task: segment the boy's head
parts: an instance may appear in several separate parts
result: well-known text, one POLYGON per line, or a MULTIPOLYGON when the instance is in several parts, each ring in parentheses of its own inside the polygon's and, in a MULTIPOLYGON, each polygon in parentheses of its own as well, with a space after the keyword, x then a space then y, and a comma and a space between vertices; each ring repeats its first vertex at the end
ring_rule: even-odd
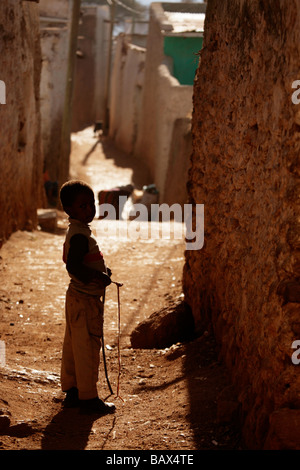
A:
POLYGON ((72 180, 63 184, 60 190, 60 197, 61 203, 65 212, 72 218, 76 219, 84 223, 90 223, 93 219, 95 215, 95 203, 94 194, 92 189, 89 185, 82 181, 78 180, 72 180))

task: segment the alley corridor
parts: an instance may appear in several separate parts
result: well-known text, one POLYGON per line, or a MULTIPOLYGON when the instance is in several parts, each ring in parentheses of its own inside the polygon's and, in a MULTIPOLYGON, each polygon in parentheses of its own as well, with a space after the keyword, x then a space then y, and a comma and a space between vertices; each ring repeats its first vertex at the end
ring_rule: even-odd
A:
MULTIPOLYGON (((117 409, 116 414, 100 418, 80 415, 77 409, 62 410, 62 395, 59 380, 62 342, 64 330, 64 301, 68 278, 62 260, 62 247, 68 219, 59 211, 55 233, 40 230, 31 232, 19 231, 13 234, 0 250, 0 338, 2 348, 0 410, 0 448, 8 450, 33 449, 150 450, 240 449, 242 445, 237 422, 227 421, 219 397, 229 384, 226 369, 218 360, 214 342, 209 332, 187 343, 178 343, 166 349, 131 349, 130 334, 137 325, 156 311, 169 306, 182 297, 181 277, 184 260, 184 242, 178 239, 142 239, 132 240, 108 234, 97 239, 115 281, 122 282, 120 337, 121 367, 119 397, 116 397, 118 373, 118 324, 117 291, 114 285, 109 286, 106 293, 104 335, 109 376, 114 394, 109 400, 115 402, 117 409)), ((97 142, 90 127, 72 136, 71 177, 84 179, 92 185, 96 195, 99 190, 133 182, 139 189, 146 181, 142 166, 136 165, 133 169, 131 159, 123 155, 107 141, 97 142)), ((99 395, 106 399, 110 394, 106 381, 101 357, 99 395)), ((95 219, 92 226, 99 235, 101 220, 95 219)))

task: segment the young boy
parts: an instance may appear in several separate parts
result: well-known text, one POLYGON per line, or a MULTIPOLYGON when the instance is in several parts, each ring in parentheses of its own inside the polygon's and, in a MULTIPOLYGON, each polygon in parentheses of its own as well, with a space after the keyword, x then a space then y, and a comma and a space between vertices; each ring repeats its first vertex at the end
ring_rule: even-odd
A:
POLYGON ((60 198, 64 211, 69 215, 69 225, 64 245, 63 259, 70 278, 70 283, 66 295, 66 325, 62 356, 61 379, 62 390, 66 393, 65 406, 79 406, 88 411, 103 414, 115 412, 115 406, 111 403, 105 403, 98 396, 97 390, 98 372, 100 357, 101 340, 103 328, 103 296, 106 288, 111 282, 110 278, 111 272, 106 266, 101 252, 89 226, 95 215, 95 203, 93 189, 84 182, 76 180, 67 182, 60 188, 60 198))

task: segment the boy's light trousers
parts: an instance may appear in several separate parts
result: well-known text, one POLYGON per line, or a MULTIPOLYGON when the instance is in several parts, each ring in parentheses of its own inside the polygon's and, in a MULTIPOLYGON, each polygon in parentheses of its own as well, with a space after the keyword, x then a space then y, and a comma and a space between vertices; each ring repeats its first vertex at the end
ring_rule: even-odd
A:
POLYGON ((73 387, 78 387, 79 399, 85 400, 94 398, 98 396, 97 389, 98 373, 100 358, 101 339, 103 330, 103 304, 99 298, 86 294, 75 291, 69 288, 66 294, 66 304, 65 308, 66 322, 65 334, 63 346, 61 373, 61 382, 62 390, 66 391, 73 387))

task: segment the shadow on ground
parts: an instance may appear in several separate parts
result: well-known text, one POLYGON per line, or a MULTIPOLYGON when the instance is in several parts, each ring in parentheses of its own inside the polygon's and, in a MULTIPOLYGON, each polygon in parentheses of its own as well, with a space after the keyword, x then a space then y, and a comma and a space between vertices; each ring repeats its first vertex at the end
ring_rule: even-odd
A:
POLYGON ((84 156, 82 160, 82 165, 87 165, 89 159, 93 153, 97 151, 98 147, 102 147, 103 153, 106 159, 112 159, 117 167, 122 168, 131 168, 133 172, 132 177, 132 183, 136 189, 142 189, 143 185, 145 185, 153 183, 150 173, 145 167, 145 162, 131 155, 127 155, 116 147, 114 142, 110 139, 106 137, 100 137, 92 146, 88 152, 84 156))
MULTIPOLYGON (((88 415, 80 414, 80 411, 76 408, 72 409, 62 409, 54 416, 49 424, 44 430, 41 448, 44 450, 84 450, 86 447, 95 421, 100 419, 102 419, 94 415, 88 415)), ((114 417, 111 427, 103 438, 102 446, 100 448, 104 448, 105 444, 114 427, 115 419, 114 417)))
MULTIPOLYGON (((210 334, 206 333, 195 340, 185 344, 184 349, 185 358, 183 372, 187 380, 190 404, 190 408, 189 421, 194 434, 194 439, 197 449, 206 449, 239 450, 243 448, 239 418, 234 412, 223 421, 218 412, 218 406, 220 406, 220 397, 222 392, 231 387, 228 372, 226 368, 217 358, 217 347, 214 337, 210 334)), ((168 358, 172 361, 172 355, 168 358)))

